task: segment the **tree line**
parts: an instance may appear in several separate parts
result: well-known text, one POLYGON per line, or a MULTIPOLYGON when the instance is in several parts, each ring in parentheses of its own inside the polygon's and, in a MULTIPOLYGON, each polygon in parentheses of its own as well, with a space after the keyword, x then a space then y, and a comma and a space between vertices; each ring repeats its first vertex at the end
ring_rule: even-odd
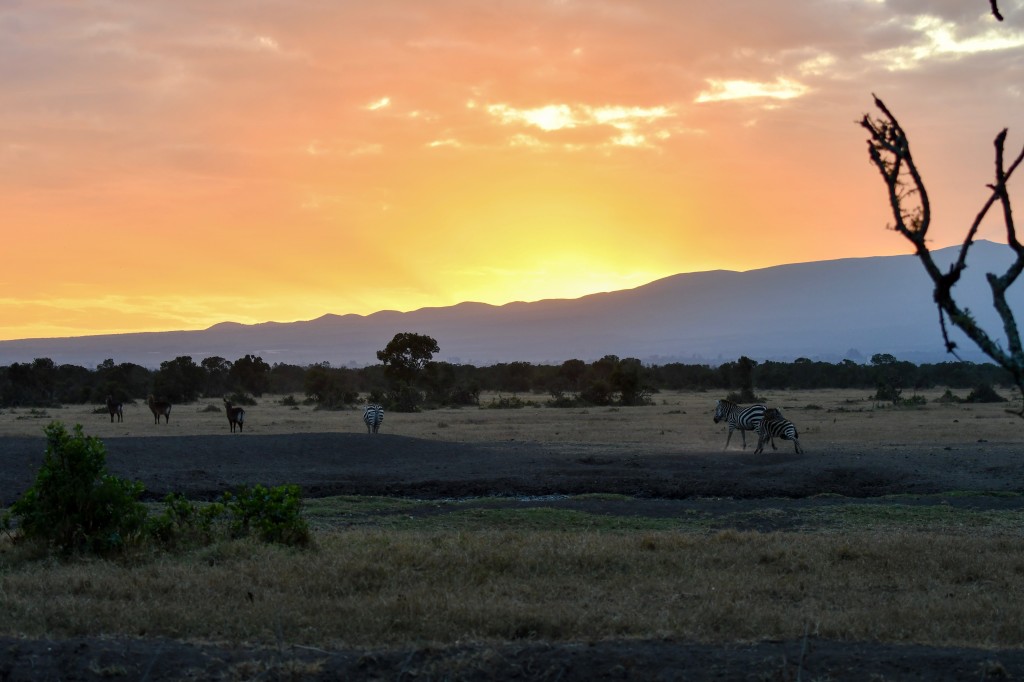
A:
POLYGON ((719 365, 674 363, 646 364, 637 359, 607 355, 591 363, 575 358, 556 365, 509 362, 479 367, 433 360, 438 345, 432 337, 411 333, 398 334, 377 356, 381 363, 360 368, 334 367, 325 362, 302 366, 284 363, 269 364, 257 355, 247 355, 232 361, 215 355, 198 361, 187 355, 162 362, 157 370, 108 358, 92 369, 42 358, 0 367, 0 407, 104 403, 107 397, 130 404, 149 395, 175 403, 189 403, 201 398, 228 397, 237 404, 251 404, 263 394, 303 395, 305 401, 322 408, 341 408, 369 400, 401 412, 442 406, 479 405, 482 392, 497 392, 507 404, 495 406, 515 406, 525 394, 544 396, 545 404, 556 407, 587 405, 648 405, 659 390, 717 391, 734 395, 743 402, 754 399, 757 390, 838 388, 874 391, 879 399, 898 401, 903 392, 943 386, 956 389, 1014 385, 1008 371, 994 364, 959 361, 920 365, 877 353, 867 364, 844 360, 834 364, 801 357, 791 362, 770 361, 756 362, 746 357, 719 365))

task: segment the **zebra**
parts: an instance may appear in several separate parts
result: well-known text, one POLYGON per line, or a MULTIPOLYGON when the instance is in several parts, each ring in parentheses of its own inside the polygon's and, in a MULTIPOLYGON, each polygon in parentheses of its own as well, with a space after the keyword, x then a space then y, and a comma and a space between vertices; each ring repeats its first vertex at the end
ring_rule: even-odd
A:
POLYGON ((382 406, 378 404, 370 404, 365 407, 363 415, 363 420, 367 427, 368 433, 377 433, 384 418, 384 410, 382 406))
POLYGON ((742 407, 729 400, 723 399, 717 402, 713 422, 718 423, 724 420, 728 425, 728 433, 725 447, 727 449, 734 430, 739 430, 743 440, 743 446, 745 450, 745 430, 755 430, 761 422, 767 408, 764 404, 757 404, 747 407, 742 407))
POLYGON ((765 441, 771 438, 773 450, 777 449, 774 443, 774 437, 778 437, 783 440, 793 441, 796 454, 803 454, 803 450, 800 444, 796 427, 792 422, 784 418, 777 409, 771 408, 765 412, 762 420, 755 429, 758 434, 758 444, 754 454, 762 454, 765 441))

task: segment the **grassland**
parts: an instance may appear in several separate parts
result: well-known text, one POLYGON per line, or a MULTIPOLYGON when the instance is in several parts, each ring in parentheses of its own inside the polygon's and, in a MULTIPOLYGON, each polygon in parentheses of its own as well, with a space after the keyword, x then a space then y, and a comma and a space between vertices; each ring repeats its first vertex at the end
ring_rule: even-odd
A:
MULTIPOLYGON (((798 499, 686 500, 667 508, 623 495, 573 495, 547 499, 417 499, 357 495, 310 498, 305 509, 317 536, 314 549, 301 551, 237 540, 178 554, 138 553, 116 561, 42 559, 23 547, 0 541, 0 631, 28 652, 37 641, 116 636, 141 650, 156 637, 181 643, 179 668, 199 664, 182 653, 190 646, 255 647, 249 668, 236 662, 227 677, 328 677, 344 668, 326 652, 357 651, 373 660, 343 662, 354 670, 394 677, 415 670, 421 678, 488 678, 525 651, 540 668, 525 678, 591 679, 615 667, 594 650, 589 669, 574 652, 581 642, 635 663, 621 674, 663 672, 670 657, 659 643, 701 651, 710 646, 739 662, 741 649, 758 659, 763 680, 815 669, 819 679, 903 679, 889 667, 894 646, 932 647, 971 662, 963 679, 1024 673, 1024 596, 1023 490, 953 489, 930 495, 905 494, 865 500, 826 496, 798 499), (823 654, 829 642, 845 642, 860 653, 862 666, 823 654), (789 659, 766 661, 765 651, 788 650, 789 659), (279 653, 292 650, 291 669, 279 653), (264 652, 279 652, 271 664, 264 652)), ((386 416, 385 431, 445 442, 519 441, 572 444, 601 457, 606 448, 672 447, 693 452, 721 451, 725 431, 711 422, 712 395, 675 393, 656 395, 657 405, 646 408, 563 410, 533 407, 516 410, 464 409, 386 416)), ((883 406, 851 392, 815 391, 764 396, 798 424, 808 457, 828 458, 832 449, 856 447, 892 453, 996 444, 1013 448, 1024 424, 999 405, 928 404, 910 410, 883 406)), ((0 413, 0 438, 36 434, 49 419, 86 423, 88 432, 108 438, 160 434, 141 405, 127 410, 125 424, 111 424, 89 407, 0 413)), ((275 396, 250 409, 246 434, 362 430, 357 413, 285 408, 275 396)), ((177 435, 222 434, 227 419, 199 405, 176 406, 170 426, 177 435)), ((703 680, 693 658, 687 678, 703 680)))

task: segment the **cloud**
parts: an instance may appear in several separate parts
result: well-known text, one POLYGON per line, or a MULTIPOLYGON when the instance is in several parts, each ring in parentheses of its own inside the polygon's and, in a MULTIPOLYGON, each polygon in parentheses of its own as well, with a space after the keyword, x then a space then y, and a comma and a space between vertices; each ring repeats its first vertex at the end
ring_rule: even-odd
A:
POLYGON ((391 101, 390 97, 384 96, 366 105, 365 108, 370 111, 376 111, 385 109, 391 106, 391 101))
POLYGON ((793 99, 804 95, 811 91, 809 87, 797 81, 782 77, 778 77, 772 82, 761 82, 746 80, 725 80, 709 78, 707 82, 710 88, 699 93, 694 101, 700 103, 747 99, 760 99, 783 100, 793 99))
MULTIPOLYGON (((531 108, 519 108, 508 104, 500 103, 483 106, 484 111, 502 125, 537 129, 544 133, 587 130, 593 132, 607 129, 605 133, 599 134, 597 146, 606 145, 629 147, 652 147, 652 139, 662 141, 670 138, 671 132, 660 124, 677 116, 673 109, 667 106, 642 107, 618 105, 552 104, 531 108)), ((541 147, 544 143, 538 137, 519 132, 510 137, 510 143, 514 146, 541 147)), ((559 145, 567 149, 579 149, 581 145, 559 145)), ((476 102, 469 102, 467 108, 477 108, 476 102)))
POLYGON ((906 19, 902 23, 916 38, 913 43, 879 50, 864 56, 867 60, 882 64, 888 71, 900 71, 916 69, 928 62, 940 59, 955 60, 978 54, 1011 50, 1024 46, 1024 31, 1007 30, 1003 25, 983 28, 975 27, 975 33, 970 33, 968 28, 954 22, 925 14, 906 19))

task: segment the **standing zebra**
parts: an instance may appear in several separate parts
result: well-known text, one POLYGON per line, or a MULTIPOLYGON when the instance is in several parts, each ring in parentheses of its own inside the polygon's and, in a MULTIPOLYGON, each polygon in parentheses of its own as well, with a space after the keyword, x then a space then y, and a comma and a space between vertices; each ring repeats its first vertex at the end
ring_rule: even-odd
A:
POLYGON ((365 407, 363 415, 363 420, 367 427, 368 433, 377 433, 384 418, 384 410, 382 406, 378 404, 370 404, 365 407))
POLYGON ((773 449, 777 449, 774 443, 774 437, 778 437, 783 440, 789 440, 794 442, 795 452, 803 455, 803 450, 800 444, 796 427, 791 421, 782 417, 781 413, 775 408, 767 409, 762 420, 755 429, 758 435, 758 444, 754 453, 759 454, 763 451, 764 441, 771 439, 773 449))
POLYGON ((729 400, 722 399, 717 402, 713 420, 716 424, 724 420, 728 425, 728 433, 725 448, 727 448, 734 430, 739 430, 743 440, 743 446, 745 450, 745 430, 755 430, 762 420, 767 409, 764 404, 757 404, 744 408, 729 400))

